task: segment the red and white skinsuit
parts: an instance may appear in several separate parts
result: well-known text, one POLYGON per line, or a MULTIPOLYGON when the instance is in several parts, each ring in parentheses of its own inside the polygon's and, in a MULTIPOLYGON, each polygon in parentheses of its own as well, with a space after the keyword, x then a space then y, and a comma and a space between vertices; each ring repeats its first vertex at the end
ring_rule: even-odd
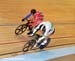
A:
POLYGON ((43 18, 44 16, 42 12, 37 11, 33 16, 33 20, 32 23, 28 24, 31 26, 35 27, 36 26, 42 22, 43 22, 43 18))

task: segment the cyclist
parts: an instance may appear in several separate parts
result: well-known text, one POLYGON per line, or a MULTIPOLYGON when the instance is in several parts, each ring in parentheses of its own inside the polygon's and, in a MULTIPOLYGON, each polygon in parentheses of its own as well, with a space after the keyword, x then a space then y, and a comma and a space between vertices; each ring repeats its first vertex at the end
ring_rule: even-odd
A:
POLYGON ((26 19, 30 18, 32 16, 31 22, 29 24, 29 28, 30 32, 28 32, 28 34, 32 33, 33 26, 34 27, 38 25, 38 24, 42 22, 44 17, 43 13, 38 11, 35 9, 31 9, 30 13, 24 18, 21 20, 24 21, 26 19))
POLYGON ((47 21, 43 22, 42 22, 36 27, 35 27, 33 31, 30 35, 30 36, 34 36, 32 35, 36 34, 37 31, 42 30, 43 33, 42 34, 40 38, 39 38, 34 46, 34 47, 39 46, 40 50, 41 49, 45 48, 48 44, 50 40, 49 36, 53 34, 55 30, 54 26, 51 22, 47 21), (44 39, 45 39, 44 41, 40 41, 44 39), (48 39, 48 40, 47 41, 47 39, 48 39))

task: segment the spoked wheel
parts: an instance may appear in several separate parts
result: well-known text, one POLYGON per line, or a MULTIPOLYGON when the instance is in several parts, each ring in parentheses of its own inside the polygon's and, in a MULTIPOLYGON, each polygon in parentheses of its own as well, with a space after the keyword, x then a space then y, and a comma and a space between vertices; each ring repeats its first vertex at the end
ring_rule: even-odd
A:
POLYGON ((26 31, 27 27, 25 24, 21 24, 23 25, 20 25, 16 28, 15 33, 17 35, 19 35, 26 31))
POLYGON ((27 43, 24 45, 23 52, 27 52, 29 49, 30 44, 28 43, 27 43))
POLYGON ((32 49, 36 42, 35 40, 31 40, 25 44, 23 50, 23 52, 26 52, 32 49))

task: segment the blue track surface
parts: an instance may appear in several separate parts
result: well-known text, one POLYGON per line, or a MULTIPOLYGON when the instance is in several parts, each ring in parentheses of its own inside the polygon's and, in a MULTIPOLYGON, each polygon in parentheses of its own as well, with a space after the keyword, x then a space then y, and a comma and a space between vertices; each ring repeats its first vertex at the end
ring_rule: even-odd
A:
POLYGON ((0 61, 43 61, 56 58, 59 57, 65 56, 66 55, 75 54, 75 47, 65 47, 67 48, 63 48, 50 50, 37 52, 29 54, 22 55, 9 58, 0 59, 0 61))

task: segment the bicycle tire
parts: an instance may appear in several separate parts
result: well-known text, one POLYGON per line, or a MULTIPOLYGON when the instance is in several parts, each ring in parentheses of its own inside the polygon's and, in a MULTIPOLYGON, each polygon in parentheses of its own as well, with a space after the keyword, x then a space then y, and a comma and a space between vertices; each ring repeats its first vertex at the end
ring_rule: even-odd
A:
POLYGON ((18 26, 15 30, 15 34, 18 35, 19 35, 25 32, 27 28, 28 27, 24 24, 22 24, 18 26))
POLYGON ((32 49, 36 42, 35 40, 31 40, 25 44, 23 50, 23 52, 26 52, 32 49))
POLYGON ((28 44, 30 43, 27 43, 24 45, 23 52, 26 52, 30 49, 28 49, 30 45, 28 44))

